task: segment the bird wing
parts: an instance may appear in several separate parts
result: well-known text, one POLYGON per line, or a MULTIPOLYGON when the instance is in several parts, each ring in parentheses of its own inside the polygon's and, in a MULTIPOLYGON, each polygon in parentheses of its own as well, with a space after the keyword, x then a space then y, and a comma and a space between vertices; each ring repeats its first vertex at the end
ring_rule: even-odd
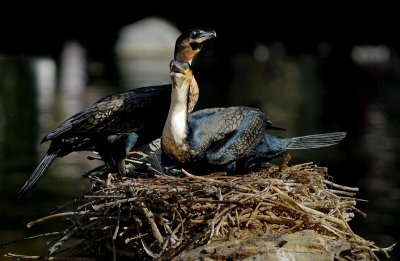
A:
POLYGON ((211 164, 222 165, 238 159, 242 157, 248 153, 259 143, 263 136, 267 127, 270 123, 265 114, 260 111, 261 110, 245 107, 231 107, 227 108, 219 108, 203 110, 192 114, 189 119, 193 137, 194 147, 205 152, 207 159, 211 164))
POLYGON ((224 117, 224 112, 228 109, 224 108, 210 108, 197 111, 189 115, 188 121, 190 128, 191 134, 193 138, 193 144, 195 147, 205 151, 210 148, 213 143, 222 139, 227 135, 230 131, 222 126, 225 122, 224 117))
POLYGON ((56 128, 49 132, 44 138, 42 142, 53 139, 73 129, 77 132, 88 131, 94 128, 109 117, 112 113, 121 108, 124 102, 125 95, 115 95, 112 97, 107 97, 97 102, 91 106, 84 109, 78 113, 69 118, 56 128))
POLYGON ((70 131, 78 133, 90 131, 93 132, 108 132, 112 133, 119 132, 131 132, 142 128, 145 120, 148 113, 157 109, 157 103, 166 97, 169 97, 171 89, 171 84, 154 86, 138 88, 122 93, 108 96, 98 101, 91 106, 74 115, 65 121, 59 126, 51 131, 43 138, 42 142, 53 139, 70 131))

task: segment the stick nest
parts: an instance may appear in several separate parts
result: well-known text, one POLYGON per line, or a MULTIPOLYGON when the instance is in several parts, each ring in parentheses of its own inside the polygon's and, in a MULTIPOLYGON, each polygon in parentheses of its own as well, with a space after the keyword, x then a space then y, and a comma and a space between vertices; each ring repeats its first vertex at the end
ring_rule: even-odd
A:
POLYGON ((205 254, 210 260, 237 259, 252 256, 250 252, 246 254, 243 243, 256 239, 273 242, 274 247, 280 248, 288 242, 281 237, 311 230, 314 234, 312 238, 320 238, 328 242, 324 249, 336 260, 378 259, 373 252, 382 252, 387 255, 391 248, 383 249, 355 234, 348 224, 355 212, 364 215, 356 206, 357 199, 353 197, 358 189, 338 185, 328 180, 327 169, 310 163, 279 167, 272 165, 263 171, 240 176, 228 176, 220 174, 205 176, 195 176, 184 171, 185 177, 160 175, 150 178, 140 178, 121 180, 110 174, 106 180, 94 179, 90 192, 70 205, 70 211, 63 210, 44 218, 31 222, 28 227, 52 217, 65 216, 72 224, 49 248, 50 255, 97 258, 102 259, 130 259, 134 258, 143 260, 162 259, 190 260, 205 254), (221 245, 222 242, 243 242, 234 254, 224 254, 215 250, 211 253, 203 246, 221 245), (337 247, 333 248, 329 240, 336 240, 337 247), (202 246, 202 251, 192 251, 202 246))

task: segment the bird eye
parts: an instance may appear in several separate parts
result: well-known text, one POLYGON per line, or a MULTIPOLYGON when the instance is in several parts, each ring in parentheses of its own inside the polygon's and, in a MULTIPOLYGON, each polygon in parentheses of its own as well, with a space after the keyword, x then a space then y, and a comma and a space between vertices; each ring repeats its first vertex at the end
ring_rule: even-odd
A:
POLYGON ((190 38, 194 39, 198 36, 198 32, 196 31, 192 31, 189 36, 190 36, 190 38))

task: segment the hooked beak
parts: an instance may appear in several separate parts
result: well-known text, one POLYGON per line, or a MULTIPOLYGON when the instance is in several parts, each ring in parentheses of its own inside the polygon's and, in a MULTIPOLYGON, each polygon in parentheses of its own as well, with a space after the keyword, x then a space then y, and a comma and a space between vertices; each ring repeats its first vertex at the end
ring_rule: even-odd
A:
POLYGON ((205 31, 200 34, 201 35, 192 41, 196 43, 198 44, 201 44, 206 41, 210 39, 215 38, 217 36, 215 31, 213 30, 209 31, 205 31))

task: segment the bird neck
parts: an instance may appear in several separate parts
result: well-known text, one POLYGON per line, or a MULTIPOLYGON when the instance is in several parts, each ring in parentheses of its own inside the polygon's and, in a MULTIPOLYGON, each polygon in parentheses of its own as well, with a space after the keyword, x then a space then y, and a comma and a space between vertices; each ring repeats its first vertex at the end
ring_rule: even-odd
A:
POLYGON ((187 101, 187 112, 190 113, 193 111, 196 104, 199 98, 199 88, 196 80, 193 75, 193 78, 189 88, 189 91, 187 101))
POLYGON ((190 93, 191 83, 185 87, 177 88, 173 87, 171 94, 171 103, 167 119, 163 130, 162 139, 162 143, 163 151, 171 158, 177 159, 181 163, 185 162, 190 150, 189 145, 187 140, 189 131, 188 122, 188 106, 190 103, 190 93))
POLYGON ((181 43, 176 45, 174 53, 174 59, 176 60, 180 60, 188 62, 191 66, 192 64, 193 59, 200 51, 200 49, 193 50, 189 43, 185 42, 186 43, 181 43))
MULTIPOLYGON (((193 59, 197 54, 200 50, 193 51, 190 46, 182 44, 181 44, 177 46, 175 50, 174 59, 179 60, 185 61, 192 65, 193 59)), ((188 106, 187 110, 190 114, 193 111, 196 104, 199 98, 199 88, 197 82, 194 77, 193 75, 192 77, 192 81, 189 90, 189 95, 187 100, 188 106)))

